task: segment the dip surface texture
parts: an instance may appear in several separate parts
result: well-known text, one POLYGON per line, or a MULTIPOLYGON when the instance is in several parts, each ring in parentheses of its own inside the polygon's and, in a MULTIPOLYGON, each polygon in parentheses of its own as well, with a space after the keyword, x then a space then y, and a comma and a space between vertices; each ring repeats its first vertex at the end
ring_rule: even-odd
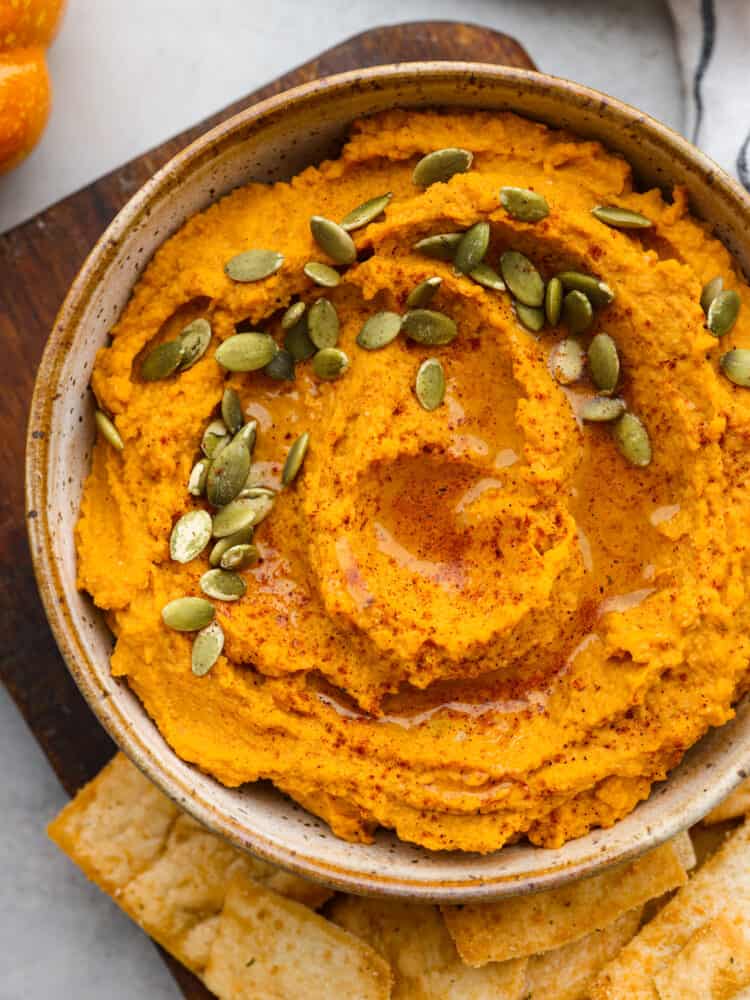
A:
POLYGON ((356 123, 340 157, 280 184, 242 187, 190 221, 156 253, 96 365, 92 385, 100 403, 115 419, 125 450, 97 441, 78 528, 79 583, 107 613, 116 641, 111 670, 129 683, 176 752, 231 787, 266 777, 348 838, 368 841, 380 824, 428 848, 488 852, 520 836, 551 847, 627 815, 708 728, 725 722, 747 684, 750 635, 747 593, 750 510, 750 393, 723 378, 718 360, 730 347, 750 348, 750 294, 723 245, 689 214, 683 191, 635 193, 628 164, 602 147, 509 114, 393 112, 356 123), (302 431, 311 433, 305 465, 254 534, 261 561, 240 573, 248 589, 239 601, 213 603, 225 640, 223 653, 206 677, 191 673, 191 635, 168 629, 161 608, 182 595, 198 596, 210 549, 185 565, 170 560, 169 535, 178 516, 209 504, 187 493, 188 478, 227 385, 238 392, 245 415, 259 423, 251 474, 278 490, 284 457, 302 431), (565 387, 553 379, 550 352, 569 333, 564 322, 535 336, 519 324, 509 293, 494 291, 411 248, 431 234, 464 231, 480 220, 491 223, 488 265, 510 248, 528 256, 546 279, 572 268, 605 280, 616 297, 595 311, 590 334, 606 331, 617 344, 622 370, 618 392, 648 430, 654 458, 644 469, 625 462, 607 425, 579 420, 581 405, 596 392, 587 376, 565 387), (213 358, 218 345, 239 330, 266 330, 282 343, 281 315, 298 297, 309 305, 323 295, 336 306, 349 367, 335 382, 317 379, 310 360, 297 364, 294 382, 224 371, 213 358), (381 350, 364 351, 354 342, 366 318, 383 309, 403 314, 411 289, 431 275, 443 280, 429 307, 455 319, 459 335, 447 346, 420 346, 402 334, 381 350), (393 191, 384 216, 352 233, 359 257, 333 289, 318 287, 302 273, 308 260, 330 261, 311 239, 310 216, 341 220, 356 204, 393 191), (197 317, 208 318, 214 333, 206 355, 183 374, 148 383, 138 377, 143 355, 197 317), (716 274, 743 300, 736 326, 720 341, 707 331, 700 290, 716 274), (415 163, 426 153, 450 145, 474 152, 472 169, 422 190, 411 182, 415 163), (240 284, 225 275, 225 262, 250 247, 283 253, 282 268, 262 281, 240 284), (499 202, 504 185, 532 188, 550 205, 547 217, 532 223, 515 220, 499 202), (438 357, 446 374, 445 400, 429 413, 413 393, 416 371, 427 357, 438 357), (640 212, 654 224, 638 231, 609 228, 590 213, 593 206, 612 203, 640 212))

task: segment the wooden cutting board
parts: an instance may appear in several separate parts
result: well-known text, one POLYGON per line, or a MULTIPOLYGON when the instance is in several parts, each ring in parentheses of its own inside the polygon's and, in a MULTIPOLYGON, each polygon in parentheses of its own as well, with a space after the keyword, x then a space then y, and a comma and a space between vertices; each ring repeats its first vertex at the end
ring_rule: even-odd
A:
MULTIPOLYGON (((427 21, 371 29, 344 42, 81 190, 0 238, 0 340, 3 352, 0 380, 0 676, 69 795, 94 776, 114 752, 114 746, 89 709, 67 671, 49 630, 37 591, 26 540, 23 486, 24 438, 34 378, 47 336, 66 292, 83 260, 105 227, 138 188, 172 156, 210 127, 260 100, 319 77, 366 66, 420 60, 464 60, 535 68, 525 50, 512 38, 483 27, 463 23, 427 21)), ((164 955, 186 998, 206 1000, 210 995, 193 975, 164 955)))

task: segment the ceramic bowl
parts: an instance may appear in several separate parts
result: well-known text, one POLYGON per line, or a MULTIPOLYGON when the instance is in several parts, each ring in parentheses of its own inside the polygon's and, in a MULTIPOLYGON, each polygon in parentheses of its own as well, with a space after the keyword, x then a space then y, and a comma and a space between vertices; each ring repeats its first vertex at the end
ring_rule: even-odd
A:
POLYGON ((260 103, 205 134, 166 165, 128 203, 96 244, 65 300, 41 362, 30 417, 27 469, 28 507, 38 514, 28 521, 34 563, 47 614, 61 650, 80 689, 113 739, 152 780, 199 820, 243 848, 300 873, 355 892, 455 902, 491 898, 551 887, 632 857, 694 823, 737 784, 750 764, 750 709, 742 704, 734 721, 708 734, 643 804, 609 830, 597 830, 556 850, 518 844, 489 855, 433 853, 401 842, 383 830, 372 845, 349 844, 335 837, 325 825, 264 782, 230 790, 176 757, 127 685, 110 676, 111 636, 99 611, 76 589, 74 527, 94 439, 93 402, 88 385, 95 357, 154 250, 192 215, 245 182, 282 180, 335 152, 353 118, 395 107, 458 107, 491 110, 507 109, 602 141, 628 158, 642 184, 669 187, 675 183, 688 186, 694 213, 706 219, 750 274, 750 199, 718 167, 678 135, 637 110, 574 83, 531 72, 479 64, 421 63, 369 68, 313 82, 260 103))

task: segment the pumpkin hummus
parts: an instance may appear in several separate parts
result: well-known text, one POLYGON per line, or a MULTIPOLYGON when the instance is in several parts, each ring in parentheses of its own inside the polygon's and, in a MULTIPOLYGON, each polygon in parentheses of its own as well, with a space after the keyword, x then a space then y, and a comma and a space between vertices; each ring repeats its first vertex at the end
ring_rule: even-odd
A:
POLYGON ((750 347, 750 293, 723 245, 689 213, 685 191, 636 193, 628 164, 599 145, 508 114, 391 112, 356 123, 339 157, 281 184, 248 184, 193 218, 155 254, 96 364, 92 384, 101 407, 112 414, 125 449, 97 441, 78 528, 79 582, 107 612, 115 638, 112 672, 126 679, 177 753, 232 787, 265 777, 322 818, 343 838, 368 841, 380 824, 428 848, 489 852, 520 836, 551 847, 626 815, 709 728, 728 720, 749 676, 750 608, 746 593, 750 515, 750 393, 724 378, 718 360, 730 348, 750 347), (191 673, 191 636, 165 627, 160 612, 174 597, 198 596, 210 549, 186 564, 170 561, 169 536, 177 517, 208 504, 185 487, 227 385, 238 392, 245 417, 259 424, 252 467, 255 480, 279 490, 283 459, 301 432, 311 436, 303 467, 254 534, 261 561, 241 572, 247 592, 237 601, 214 603, 225 647, 209 674, 191 673), (434 233, 465 231, 479 220, 490 222, 489 265, 510 247, 530 257, 545 279, 571 268, 608 283, 615 298, 596 310, 589 335, 604 330, 615 340, 622 368, 618 392, 647 429, 654 457, 646 468, 627 463, 606 424, 582 422, 579 410, 595 391, 587 376, 563 386, 553 377, 549 353, 568 332, 563 321, 534 335, 521 325, 509 293, 490 289, 412 247, 434 233), (216 347, 239 330, 264 330, 282 343, 281 317, 290 303, 324 297, 334 304, 349 368, 334 382, 317 378, 309 361, 297 363, 294 381, 226 371, 215 360, 216 347), (380 310, 403 313, 413 287, 432 275, 443 280, 430 308, 453 318, 459 334, 448 346, 421 346, 402 335, 379 351, 355 344, 364 321, 380 310), (328 261, 309 232, 311 215, 339 221, 355 206, 387 191, 394 194, 383 215, 352 233, 359 254, 335 288, 320 288, 302 272, 308 260, 328 261), (138 376, 141 358, 198 316, 209 320, 213 337, 205 356, 183 373, 149 383, 138 376), (707 331, 701 287, 718 274, 743 302, 737 323, 721 341, 707 331), (416 161, 431 150, 458 146, 474 152, 471 169, 422 190, 411 181, 416 161), (225 262, 252 246, 283 253, 283 266, 266 279, 242 284, 225 274, 225 262), (447 381, 444 402, 431 412, 419 405, 413 386, 419 364, 432 355, 441 361, 447 381), (532 223, 515 219, 497 198, 506 184, 534 190, 549 204, 549 215, 532 223), (642 230, 611 228, 592 214, 592 206, 612 204, 644 214, 653 225, 642 230))

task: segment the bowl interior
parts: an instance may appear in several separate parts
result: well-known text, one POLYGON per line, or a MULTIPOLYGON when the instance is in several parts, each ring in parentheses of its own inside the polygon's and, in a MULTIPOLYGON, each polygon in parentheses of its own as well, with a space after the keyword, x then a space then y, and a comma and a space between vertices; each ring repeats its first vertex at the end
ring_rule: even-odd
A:
POLYGON ((420 64, 379 68, 320 81, 264 103, 217 128, 178 156, 135 196, 98 243, 63 306, 40 369, 30 421, 27 476, 32 549, 48 616, 70 669, 99 718, 119 744, 148 775, 197 818, 243 847, 305 874, 353 891, 457 902, 545 888, 634 855, 694 822, 739 781, 750 758, 750 709, 744 704, 733 722, 710 734, 688 753, 681 765, 633 813, 610 830, 599 830, 552 851, 519 844, 487 856, 429 852, 403 843, 382 831, 373 845, 352 845, 337 839, 326 826, 265 783, 229 790, 173 754, 127 685, 111 678, 109 667, 112 639, 101 615, 76 588, 74 528, 94 438, 93 407, 88 385, 95 357, 151 255, 186 219, 240 183, 288 179, 309 164, 335 154, 352 118, 394 107, 455 107, 511 110, 595 138, 624 153, 645 185, 687 184, 694 212, 706 219, 750 272, 750 208, 740 189, 683 140, 636 111, 577 85, 522 71, 466 64, 420 64))

